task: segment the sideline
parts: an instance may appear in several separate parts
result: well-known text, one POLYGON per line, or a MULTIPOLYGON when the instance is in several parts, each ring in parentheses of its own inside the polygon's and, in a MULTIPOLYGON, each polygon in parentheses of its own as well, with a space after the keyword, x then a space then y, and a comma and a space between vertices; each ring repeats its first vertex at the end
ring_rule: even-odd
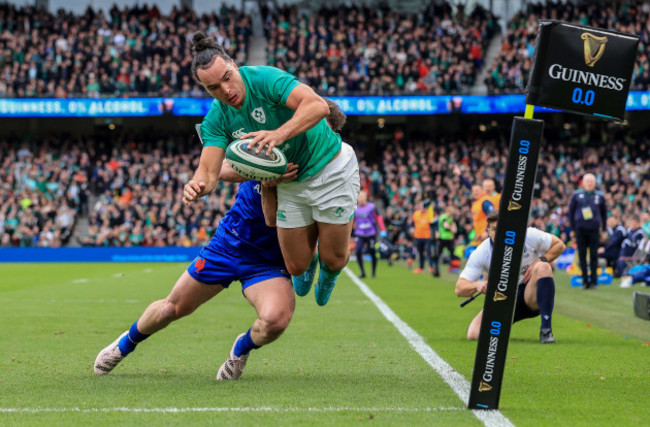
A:
MULTIPOLYGON (((407 340, 418 354, 433 368, 461 399, 466 406, 468 404, 470 384, 462 375, 455 370, 434 351, 415 330, 403 321, 362 281, 347 267, 343 270, 359 288, 375 305, 388 321, 392 323, 407 340)), ((474 414, 484 425, 489 427, 506 426, 514 426, 509 419, 504 416, 499 410, 471 410, 474 414)))

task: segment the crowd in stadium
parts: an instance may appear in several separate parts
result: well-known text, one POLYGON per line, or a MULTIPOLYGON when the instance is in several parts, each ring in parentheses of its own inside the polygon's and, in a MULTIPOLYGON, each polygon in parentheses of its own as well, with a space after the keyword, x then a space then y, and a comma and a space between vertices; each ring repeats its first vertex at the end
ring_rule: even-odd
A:
POLYGON ((0 233, 0 246, 21 246, 58 247, 68 243, 79 214, 86 213, 85 208, 87 204, 87 177, 83 170, 89 161, 88 154, 78 145, 69 140, 63 141, 54 138, 37 143, 22 142, 4 139, 0 141, 0 233))
MULTIPOLYGON (((226 184, 194 206, 182 206, 179 194, 196 166, 200 147, 196 141, 179 136, 144 134, 124 134, 112 139, 110 148, 91 139, 85 144, 71 139, 19 144, 14 141, 3 141, 0 145, 3 161, 0 177, 3 197, 0 201, 0 241, 3 246, 58 246, 71 243, 89 246, 195 246, 207 243, 219 220, 233 203, 234 187, 226 184), (88 216, 89 228, 73 242, 69 240, 77 219, 88 216), (100 147, 96 152, 88 144, 100 147)), ((383 208, 390 242, 407 258, 412 254, 412 214, 422 201, 438 215, 449 207, 458 228, 453 240, 457 247, 469 244, 474 238, 470 207, 473 201, 472 184, 482 185, 485 179, 494 179, 498 192, 502 183, 506 160, 507 131, 495 132, 436 141, 412 140, 397 131, 394 142, 384 147, 381 156, 374 161, 360 160, 362 186, 383 208)), ((565 242, 571 241, 569 220, 567 214, 569 197, 579 186, 581 177, 588 172, 596 174, 599 189, 605 193, 609 213, 623 223, 632 215, 640 215, 646 228, 648 220, 647 202, 650 198, 650 163, 647 140, 638 140, 631 145, 615 139, 597 148, 551 141, 543 146, 539 165, 538 184, 531 213, 533 225, 560 237, 565 242)))
MULTIPOLYGON (((58 246, 76 244, 87 246, 198 246, 206 244, 221 217, 232 204, 235 187, 225 184, 190 208, 181 204, 179 193, 197 165, 200 145, 184 136, 116 133, 109 144, 55 137, 41 141, 0 140, 0 246, 58 246), (70 241, 80 218, 87 219, 88 227, 70 241)), ((252 18, 235 9, 224 7, 212 14, 199 16, 185 9, 175 9, 165 17, 154 7, 111 8, 105 16, 89 8, 84 15, 58 14, 2 3, 0 9, 0 96, 128 96, 136 94, 206 96, 190 74, 189 36, 198 29, 216 37, 238 64, 246 64, 252 18)), ((344 6, 300 14, 295 7, 263 8, 268 63, 287 70, 322 94, 454 93, 474 85, 488 43, 499 30, 496 18, 479 6, 469 13, 443 2, 434 7, 432 2, 420 14, 407 14, 385 8, 373 9, 362 6, 344 6)), ((432 141, 397 132, 392 142, 383 146, 377 159, 360 158, 362 187, 383 207, 389 240, 406 259, 412 256, 413 212, 424 203, 437 215, 447 212, 457 224, 453 244, 461 248, 475 239, 470 206, 476 197, 472 187, 493 179, 498 192, 504 176, 508 132, 501 129, 486 133, 466 133, 432 141)), ((605 193, 610 214, 624 224, 629 217, 641 216, 644 229, 649 233, 650 165, 648 140, 639 136, 630 142, 614 131, 597 146, 559 134, 542 147, 531 223, 569 243, 572 237, 567 211, 569 199, 587 171, 596 175, 599 189, 605 193)), ((537 28, 536 21, 541 18, 560 19, 640 34, 642 42, 631 88, 648 90, 650 83, 648 58, 650 5, 623 1, 605 9, 590 5, 532 4, 509 21, 501 49, 486 82, 492 92, 522 90, 528 79, 537 28)))
POLYGON ((198 16, 192 11, 174 8, 168 16, 162 16, 155 6, 136 6, 119 9, 114 5, 105 15, 89 7, 84 15, 79 16, 61 11, 57 15, 32 7, 18 7, 13 4, 0 2, 0 97, 32 97, 43 96, 63 98, 69 96, 97 97, 102 96, 126 96, 140 94, 163 96, 178 94, 185 96, 202 96, 203 92, 191 77, 190 68, 191 59, 190 38, 195 31, 201 30, 216 38, 238 64, 245 64, 250 33, 250 17, 232 8, 223 7, 217 12, 207 15, 198 16))
POLYGON ((207 244, 219 221, 234 202, 234 187, 223 183, 211 195, 190 206, 183 205, 178 195, 182 190, 183 185, 191 178, 198 163, 200 145, 196 141, 179 136, 169 137, 147 137, 125 134, 112 141, 113 150, 107 155, 103 155, 90 170, 89 178, 96 198, 89 210, 89 228, 81 238, 79 243, 85 246, 201 246, 207 244))
MULTIPOLYGON (((53 14, 43 10, 0 3, 0 96, 15 97, 54 96, 58 97, 79 96, 83 97, 152 95, 204 96, 189 72, 191 56, 189 41, 191 34, 198 30, 215 37, 239 65, 246 65, 252 18, 238 10, 222 6, 218 12, 199 16, 190 10, 174 8, 168 16, 162 15, 155 6, 113 7, 104 14, 90 7, 81 17, 63 11, 53 14)), ((265 8, 268 64, 288 70, 323 94, 340 94, 353 91, 371 94, 406 93, 457 93, 472 86, 482 65, 484 52, 489 42, 498 32, 497 18, 478 5, 468 14, 460 6, 454 13, 449 3, 431 3, 421 14, 407 14, 384 8, 377 10, 366 7, 323 8, 308 15, 300 15, 295 7, 265 8)))
MULTIPOLYGON (((189 38, 194 31, 201 30, 217 38, 239 65, 246 65, 252 18, 234 8, 222 6, 218 12, 199 16, 190 10, 174 8, 166 17, 154 6, 112 7, 105 15, 90 7, 81 17, 62 11, 55 13, 5 3, 0 5, 0 96, 19 97, 50 96, 134 96, 138 94, 196 96, 205 95, 189 73, 189 38)), ((448 2, 430 2, 421 13, 403 13, 386 7, 378 9, 361 6, 324 7, 308 14, 301 13, 293 6, 263 7, 268 64, 287 70, 322 94, 340 95, 352 92, 370 94, 421 93, 440 94, 466 92, 475 84, 488 44, 499 31, 498 18, 478 5, 470 12, 458 5, 454 11, 448 2)), ((499 54, 491 64, 484 82, 491 93, 522 92, 528 80, 536 40, 538 19, 557 19, 638 34, 642 40, 630 88, 637 90, 650 88, 650 28, 644 24, 650 21, 650 5, 637 1, 612 2, 606 9, 594 4, 577 5, 551 2, 530 4, 507 21, 499 54)))
POLYGON ((461 4, 455 14, 447 1, 436 5, 432 1, 421 14, 408 14, 387 8, 376 9, 363 6, 340 6, 320 9, 307 15, 300 14, 296 8, 287 6, 276 11, 268 10, 267 25, 268 46, 267 51, 268 63, 293 73, 302 81, 321 93, 329 95, 342 95, 352 91, 373 95, 403 93, 457 93, 473 85, 482 65, 484 52, 492 38, 498 32, 496 17, 478 5, 466 15, 461 4))
MULTIPOLYGON (((444 141, 405 141, 386 147, 379 164, 367 165, 362 161, 362 184, 374 198, 382 200, 385 207, 389 238, 404 257, 412 255, 412 215, 421 200, 439 216, 450 205, 458 230, 454 239, 457 248, 467 245, 476 238, 473 234, 471 205, 473 201, 472 185, 483 185, 485 180, 494 180, 498 192, 504 177, 509 134, 503 131, 489 137, 465 135, 461 138, 444 141)), ((539 162, 537 185, 531 211, 531 225, 558 236, 562 241, 570 243, 572 238, 568 210, 570 197, 579 186, 584 174, 590 172, 597 176, 598 188, 605 193, 609 213, 625 226, 629 217, 638 215, 650 234, 650 218, 647 202, 650 198, 650 160, 648 156, 649 142, 643 138, 630 145, 620 140, 611 140, 598 146, 567 144, 565 138, 543 144, 539 162)))
POLYGON ((641 38, 630 90, 648 90, 650 86, 650 63, 648 59, 650 55, 650 3, 638 1, 613 1, 605 7, 593 2, 584 2, 579 5, 568 2, 531 3, 523 10, 514 15, 509 21, 502 40, 501 50, 492 65, 485 83, 491 93, 522 92, 527 84, 531 68, 538 28, 538 19, 555 19, 600 28, 610 29, 626 33, 636 34, 641 38))

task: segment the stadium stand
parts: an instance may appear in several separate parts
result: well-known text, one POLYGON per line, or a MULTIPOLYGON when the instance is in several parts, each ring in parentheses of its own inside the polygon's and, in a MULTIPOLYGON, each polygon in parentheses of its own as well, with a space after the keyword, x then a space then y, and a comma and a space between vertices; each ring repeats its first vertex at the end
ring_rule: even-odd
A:
MULTIPOLYGON (((113 133, 110 142, 95 134, 81 142, 80 137, 52 136, 43 141, 9 138, 1 141, 0 245, 5 246, 57 246, 76 243, 90 246, 199 245, 206 243, 218 221, 231 204, 234 187, 227 184, 192 208, 181 206, 178 193, 196 165, 199 147, 184 136, 144 133, 113 133), (77 242, 70 240, 79 217, 90 223, 77 242)), ((57 14, 1 3, 0 12, 0 96, 130 96, 135 94, 205 96, 189 75, 189 35, 198 28, 216 36, 239 64, 245 64, 251 17, 227 6, 212 14, 199 16, 185 9, 174 9, 169 16, 162 16, 155 7, 111 8, 106 16, 90 8, 80 17, 62 11, 57 14)), ((452 93, 469 87, 477 75, 485 45, 498 30, 497 19, 479 6, 467 15, 462 7, 453 12, 449 3, 430 3, 421 14, 406 14, 385 7, 343 6, 301 14, 296 7, 263 8, 269 63, 286 69, 324 94, 452 93)), ((373 198, 382 200, 393 243, 405 249, 410 245, 410 213, 419 200, 430 200, 438 211, 448 204, 457 206, 458 244, 468 244, 471 227, 471 192, 467 185, 489 177, 502 183, 509 130, 498 129, 489 134, 468 130, 433 141, 408 134, 379 145, 377 159, 360 158, 361 184, 373 198), (460 176, 452 171, 455 164, 460 165, 460 176)), ((626 140, 617 131, 593 143, 594 130, 584 135, 557 134, 543 146, 531 223, 568 241, 567 196, 578 186, 578 177, 589 171, 596 175, 613 214, 622 219, 629 214, 643 214, 650 196, 650 166, 648 141, 644 136, 626 140)), ((510 20, 500 56, 489 78, 492 91, 521 90, 526 81, 539 17, 571 20, 640 34, 643 43, 634 78, 648 74, 647 48, 649 7, 639 2, 615 2, 610 8, 536 3, 510 20)))
POLYGON ((2 161, 0 171, 0 246, 38 247, 58 247, 66 244, 69 240, 78 215, 85 213, 87 204, 87 178, 83 169, 88 166, 89 157, 83 146, 72 140, 53 138, 42 141, 24 141, 0 140, 0 157, 2 161))
POLYGON ((539 19, 553 19, 640 35, 641 41, 630 89, 635 90, 648 90, 650 86, 650 64, 648 60, 650 53, 650 29, 647 24, 650 18, 650 4, 639 1, 615 1, 607 3, 606 8, 595 2, 583 2, 578 5, 567 2, 528 3, 527 9, 519 12, 510 19, 503 37, 501 51, 496 60, 490 67, 490 71, 485 83, 490 93, 523 92, 528 81, 536 40, 539 19))
MULTIPOLYGON (((494 178, 500 186, 505 172, 508 133, 504 128, 497 135, 485 137, 466 134, 446 140, 430 141, 409 140, 387 145, 379 162, 362 168, 362 183, 373 197, 380 199, 386 207, 386 223, 395 225, 397 232, 393 234, 393 244, 410 246, 408 229, 413 226, 405 222, 419 200, 431 200, 438 212, 449 203, 458 209, 454 218, 458 226, 456 240, 459 245, 466 245, 470 242, 471 220, 471 190, 468 183, 479 183, 485 178, 494 178), (461 165, 462 178, 453 173, 453 164, 461 165)), ((566 242, 570 241, 570 227, 567 215, 569 196, 579 186, 579 178, 587 172, 595 173, 600 188, 605 192, 610 212, 623 219, 632 214, 639 214, 647 209, 647 202, 650 198, 650 160, 647 156, 648 142, 644 137, 629 145, 621 141, 611 141, 605 146, 569 144, 566 137, 543 146, 538 167, 538 180, 531 211, 531 225, 556 235, 566 242)), ((401 251, 410 253, 408 248, 401 251)))
POLYGON ((180 95, 185 96, 204 96, 197 83, 191 78, 189 65, 191 61, 190 42, 191 34, 199 30, 216 37, 238 64, 246 65, 248 40, 251 33, 250 17, 235 9, 222 6, 219 12, 200 16, 189 10, 174 8, 169 16, 162 16, 155 6, 112 7, 107 14, 89 7, 84 15, 78 16, 61 10, 56 15, 34 7, 20 7, 7 3, 0 3, 0 97, 82 97, 151 95, 162 96, 180 95))
POLYGON ((430 2, 422 14, 404 14, 385 6, 379 9, 361 6, 324 7, 308 14, 301 14, 295 6, 285 6, 274 11, 267 9, 266 14, 267 53, 268 64, 287 70, 321 94, 340 95, 351 93, 377 95, 404 93, 431 93, 435 94, 458 93, 473 85, 483 61, 483 54, 489 42, 498 30, 497 18, 478 5, 468 14, 460 5, 454 14, 449 2, 430 2))
POLYGON ((109 154, 102 155, 91 170, 90 179, 96 197, 90 209, 89 228, 79 243, 85 246, 199 246, 207 244, 219 221, 234 202, 235 186, 223 183, 210 196, 191 206, 184 206, 178 196, 182 191, 182 187, 191 177, 198 163, 200 147, 196 141, 180 135, 164 136, 147 132, 140 135, 124 134, 111 143, 113 148, 109 154))
MULTIPOLYGON (((180 135, 160 135, 150 131, 136 134, 126 133, 112 137, 109 145, 97 135, 83 143, 77 139, 53 137, 49 140, 37 143, 3 140, 0 145, 3 161, 0 175, 3 190, 0 202, 0 240, 3 246, 54 246, 68 243, 75 221, 80 217, 88 217, 90 226, 78 242, 87 246, 198 245, 206 243, 219 220, 233 202, 234 187, 226 184, 194 207, 183 206, 178 195, 197 164, 198 150, 197 142, 180 135)), ((419 200, 430 200, 438 210, 450 203, 458 209, 455 218, 458 225, 457 241, 459 245, 468 244, 471 228, 471 192, 464 180, 474 183, 490 176, 501 184, 504 171, 508 132, 504 129, 490 136, 464 134, 435 142, 405 138, 386 143, 376 161, 360 160, 362 186, 374 197, 382 202, 392 242, 408 252, 411 238, 409 213, 419 200), (461 164, 462 178, 453 173, 453 164, 461 164)), ((545 145, 541 154, 536 195, 531 212, 531 223, 569 242, 570 228, 566 216, 569 196, 579 185, 578 178, 588 171, 594 173, 606 195, 611 213, 623 219, 629 214, 644 212, 650 199, 650 159, 646 156, 649 142, 639 139, 632 145, 613 140, 606 148, 569 144, 560 140, 545 145)))

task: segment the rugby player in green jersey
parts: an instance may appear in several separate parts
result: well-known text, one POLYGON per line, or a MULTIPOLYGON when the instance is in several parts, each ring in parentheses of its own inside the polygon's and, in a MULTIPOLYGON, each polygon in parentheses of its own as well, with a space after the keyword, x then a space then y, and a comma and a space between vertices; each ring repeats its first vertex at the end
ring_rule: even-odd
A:
POLYGON ((320 272, 315 291, 316 302, 321 306, 327 303, 340 272, 348 261, 352 221, 360 188, 358 164, 353 149, 342 141, 339 135, 330 128, 325 120, 329 113, 328 104, 308 86, 299 82, 294 76, 277 68, 264 66, 238 67, 215 40, 199 32, 193 36, 192 45, 193 54, 192 71, 194 76, 215 99, 201 126, 203 147, 199 164, 194 176, 184 187, 184 203, 190 203, 209 193, 215 188, 228 144, 237 139, 252 138, 251 148, 270 151, 274 146, 283 151, 289 162, 299 166, 297 177, 292 181, 280 183, 277 188, 278 206, 276 220, 280 245, 297 294, 302 296, 308 293, 315 277, 316 267, 320 262, 320 272))

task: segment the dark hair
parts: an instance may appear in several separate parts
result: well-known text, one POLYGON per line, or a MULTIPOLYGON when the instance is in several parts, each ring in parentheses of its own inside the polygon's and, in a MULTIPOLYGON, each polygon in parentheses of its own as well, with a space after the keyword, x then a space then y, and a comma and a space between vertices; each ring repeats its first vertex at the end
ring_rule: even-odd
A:
POLYGON ((222 46, 218 44, 215 38, 208 36, 201 32, 195 32, 192 38, 191 48, 193 56, 191 67, 192 74, 197 81, 200 82, 197 72, 199 70, 209 68, 213 63, 217 55, 222 58, 227 62, 232 60, 231 58, 222 46))
POLYGON ((498 219, 498 210, 494 210, 487 215, 487 223, 492 223, 497 221, 498 219))
POLYGON ((641 220, 640 215, 636 214, 631 214, 633 215, 629 215, 628 219, 632 221, 639 222, 640 224, 641 220))
POLYGON ((342 112, 337 104, 329 99, 324 98, 329 107, 330 113, 326 119, 331 128, 336 132, 341 130, 345 124, 347 119, 346 115, 342 112))

